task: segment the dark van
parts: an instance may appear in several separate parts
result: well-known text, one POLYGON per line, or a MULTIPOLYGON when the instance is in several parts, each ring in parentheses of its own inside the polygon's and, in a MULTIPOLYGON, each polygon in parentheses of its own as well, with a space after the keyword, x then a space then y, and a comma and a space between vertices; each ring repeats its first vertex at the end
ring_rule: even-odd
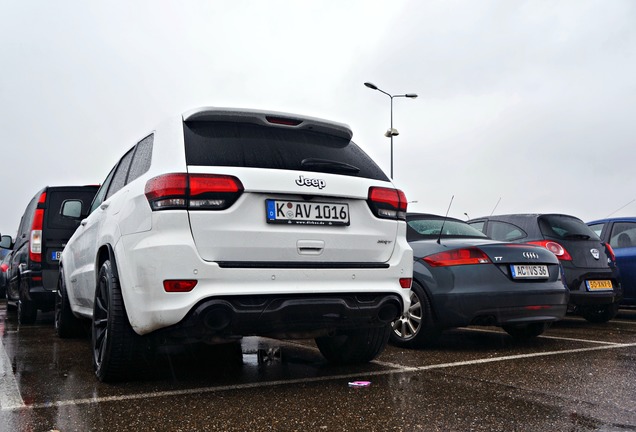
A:
POLYGON ((35 322, 38 310, 49 311, 54 309, 55 297, 54 295, 58 278, 60 254, 79 224, 79 218, 72 218, 61 215, 64 205, 78 207, 71 212, 86 215, 99 186, 57 186, 46 187, 37 193, 29 203, 22 217, 15 242, 11 246, 13 253, 9 264, 7 298, 9 308, 18 308, 18 321, 22 324, 31 324, 35 322), (81 202, 81 210, 77 201, 81 202))

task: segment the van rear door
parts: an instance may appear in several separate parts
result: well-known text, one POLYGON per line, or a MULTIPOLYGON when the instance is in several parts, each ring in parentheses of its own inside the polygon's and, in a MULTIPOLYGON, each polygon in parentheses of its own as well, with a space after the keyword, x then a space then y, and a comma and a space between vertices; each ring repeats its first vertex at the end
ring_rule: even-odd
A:
POLYGON ((97 191, 98 186, 80 186, 76 187, 49 187, 47 191, 47 199, 45 205, 45 214, 43 227, 42 266, 43 287, 48 290, 54 290, 57 283, 60 255, 67 242, 79 225, 79 220, 62 216, 61 211, 63 203, 67 200, 82 200, 82 214, 86 214, 97 191))

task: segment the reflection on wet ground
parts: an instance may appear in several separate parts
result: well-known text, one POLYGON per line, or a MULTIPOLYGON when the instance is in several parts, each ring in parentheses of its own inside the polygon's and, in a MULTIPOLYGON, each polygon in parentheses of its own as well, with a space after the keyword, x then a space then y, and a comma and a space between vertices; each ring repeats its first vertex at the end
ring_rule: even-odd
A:
POLYGON ((17 326, 10 311, 8 319, 3 305, 0 311, 0 334, 12 374, 1 377, 5 382, 14 377, 22 403, 16 407, 0 406, 0 431, 31 430, 461 430, 636 430, 636 311, 626 310, 608 324, 590 324, 575 316, 553 325, 544 337, 522 343, 513 340, 504 332, 492 327, 473 327, 445 332, 438 342, 421 350, 406 350, 389 346, 376 362, 355 366, 328 365, 311 341, 282 341, 253 337, 234 344, 191 346, 185 349, 162 349, 131 383, 101 384, 93 375, 89 339, 58 340, 52 326, 52 314, 42 314, 35 326, 17 326), (370 381, 370 387, 352 389, 347 383, 357 380, 370 381))

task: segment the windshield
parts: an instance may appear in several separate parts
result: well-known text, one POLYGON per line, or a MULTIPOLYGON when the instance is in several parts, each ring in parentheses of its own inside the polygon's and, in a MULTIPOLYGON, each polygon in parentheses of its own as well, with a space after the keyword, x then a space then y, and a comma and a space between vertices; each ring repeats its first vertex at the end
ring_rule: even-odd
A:
POLYGON ((476 238, 488 238, 486 235, 464 222, 453 219, 435 218, 420 218, 416 219, 407 219, 408 226, 407 235, 407 240, 412 240, 438 238, 443 224, 443 231, 441 237, 445 238, 450 237, 461 238, 465 237, 476 238))

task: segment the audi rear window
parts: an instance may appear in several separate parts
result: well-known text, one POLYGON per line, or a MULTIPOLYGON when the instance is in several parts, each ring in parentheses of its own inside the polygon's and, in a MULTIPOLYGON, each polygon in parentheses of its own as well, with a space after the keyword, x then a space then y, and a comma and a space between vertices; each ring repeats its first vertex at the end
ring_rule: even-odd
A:
POLYGON ((461 221, 450 219, 436 219, 407 219, 407 240, 412 241, 416 240, 438 238, 440 235, 440 230, 444 229, 441 237, 446 238, 488 238, 485 234, 471 226, 461 221))
POLYGON ((184 126, 185 152, 187 165, 210 166, 227 166, 289 170, 298 170, 331 173, 388 181, 387 177, 372 159, 352 141, 342 138, 306 130, 298 130, 270 127, 248 123, 224 122, 186 122, 184 126))
POLYGON ((543 215, 538 218, 539 227, 543 235, 548 238, 568 240, 600 240, 597 234, 578 218, 564 215, 543 215))

